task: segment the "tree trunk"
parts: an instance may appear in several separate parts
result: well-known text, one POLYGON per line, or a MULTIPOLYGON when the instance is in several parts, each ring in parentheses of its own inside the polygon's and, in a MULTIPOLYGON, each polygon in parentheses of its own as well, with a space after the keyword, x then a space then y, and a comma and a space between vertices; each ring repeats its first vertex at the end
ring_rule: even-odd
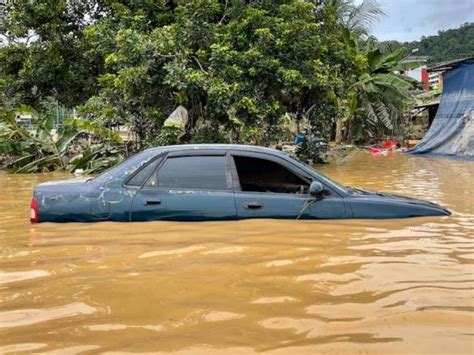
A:
POLYGON ((352 119, 348 121, 348 124, 346 130, 347 130, 346 135, 346 141, 350 143, 351 144, 353 144, 353 134, 354 124, 352 119))
POLYGON ((336 121, 336 125, 335 142, 336 144, 340 144, 342 143, 343 135, 342 137, 343 132, 342 131, 343 127, 343 123, 342 120, 338 119, 336 121))

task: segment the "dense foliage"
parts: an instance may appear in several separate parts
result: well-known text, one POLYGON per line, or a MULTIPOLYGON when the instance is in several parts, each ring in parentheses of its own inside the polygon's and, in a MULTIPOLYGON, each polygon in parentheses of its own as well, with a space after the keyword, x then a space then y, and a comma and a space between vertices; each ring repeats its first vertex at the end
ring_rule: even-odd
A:
MULTIPOLYGON (((383 14, 376 0, 367 0, 356 6, 352 0, 168 0, 146 1, 54 0, 49 2, 21 0, 5 4, 0 22, 0 33, 3 44, 0 48, 0 105, 9 108, 25 103, 37 109, 50 97, 69 108, 76 107, 82 118, 107 128, 126 127, 136 136, 136 148, 152 145, 182 142, 222 142, 268 144, 291 139, 289 128, 291 121, 304 122, 307 128, 330 138, 337 123, 340 128, 346 124, 346 132, 359 132, 356 139, 363 139, 393 128, 392 122, 404 103, 408 84, 393 73, 404 55, 402 51, 382 50, 376 40, 370 37, 370 23, 383 14), (190 121, 183 133, 162 125, 165 119, 180 105, 187 109, 190 121)), ((345 137, 350 140, 355 136, 346 133, 345 137)))
POLYGON ((439 31, 437 35, 425 37, 422 37, 420 41, 407 42, 403 44, 409 52, 416 50, 416 55, 429 56, 429 64, 434 64, 446 61, 467 57, 474 56, 474 23, 466 23, 458 28, 443 31, 439 31))
POLYGON ((122 156, 114 145, 122 143, 120 136, 116 133, 90 122, 81 119, 67 120, 61 132, 56 130, 52 116, 40 117, 36 111, 26 106, 13 110, 0 109, 0 163, 4 166, 20 173, 25 173, 49 171, 59 168, 73 172, 79 169, 91 173, 99 171, 121 160, 122 156), (16 117, 21 114, 27 114, 36 119, 37 123, 34 130, 29 130, 16 123, 16 117), (103 142, 99 144, 91 144, 91 137, 98 137, 103 142), (70 147, 74 141, 76 143, 75 147, 70 147))
POLYGON ((372 38, 362 40, 345 29, 344 34, 349 47, 354 51, 363 62, 358 76, 348 90, 346 116, 342 117, 346 124, 346 139, 360 141, 369 137, 380 136, 385 132, 395 133, 401 129, 404 122, 404 111, 408 105, 414 103, 410 90, 418 84, 414 79, 398 74, 408 69, 418 67, 424 63, 407 60, 404 48, 393 49, 386 45, 378 43, 372 38))
POLYGON ((316 124, 333 119, 338 112, 336 96, 341 94, 344 86, 343 79, 352 64, 338 35, 333 31, 335 20, 323 22, 326 9, 312 3, 291 0, 243 2, 235 1, 227 3, 209 0, 192 1, 184 2, 170 13, 174 22, 151 29, 127 25, 136 15, 126 12, 113 17, 124 26, 115 33, 110 29, 111 24, 106 21, 89 29, 89 35, 103 40, 107 33, 114 33, 114 49, 105 58, 106 73, 98 78, 102 90, 83 107, 83 111, 108 124, 115 123, 118 117, 132 124, 140 140, 156 140, 148 134, 161 125, 165 117, 179 104, 188 108, 191 123, 189 139, 196 141, 248 141, 263 144, 278 132, 280 118, 287 114, 300 118, 315 105, 319 106, 318 116, 308 117, 316 124))

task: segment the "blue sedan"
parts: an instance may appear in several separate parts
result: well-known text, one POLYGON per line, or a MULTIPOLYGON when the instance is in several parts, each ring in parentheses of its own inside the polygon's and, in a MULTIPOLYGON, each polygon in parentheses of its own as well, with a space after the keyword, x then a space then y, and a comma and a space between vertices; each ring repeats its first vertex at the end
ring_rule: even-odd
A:
POLYGON ((143 151, 95 178, 81 180, 77 179, 44 183, 36 186, 31 206, 31 222, 74 222, 119 221, 128 222, 162 220, 185 221, 229 220, 257 218, 298 219, 376 219, 450 215, 449 211, 434 203, 411 198, 344 187, 295 159, 279 151, 262 147, 235 145, 183 145, 154 148, 143 151))

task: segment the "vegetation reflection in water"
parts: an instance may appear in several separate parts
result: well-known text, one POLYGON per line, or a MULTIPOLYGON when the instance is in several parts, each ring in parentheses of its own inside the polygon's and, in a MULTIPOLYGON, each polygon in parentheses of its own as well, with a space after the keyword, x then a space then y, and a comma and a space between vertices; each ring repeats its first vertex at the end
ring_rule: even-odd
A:
POLYGON ((454 212, 451 217, 376 221, 289 221, 255 220, 234 222, 184 223, 158 222, 149 223, 47 224, 35 226, 28 225, 28 207, 32 186, 42 181, 65 177, 61 175, 1 175, 0 229, 2 244, 0 271, 0 352, 119 352, 246 353, 262 352, 275 353, 355 352, 384 353, 419 352, 472 353, 472 282, 474 207, 472 203, 474 163, 460 161, 413 157, 396 154, 381 159, 360 153, 346 165, 322 167, 323 172, 347 185, 406 194, 444 204, 454 212))

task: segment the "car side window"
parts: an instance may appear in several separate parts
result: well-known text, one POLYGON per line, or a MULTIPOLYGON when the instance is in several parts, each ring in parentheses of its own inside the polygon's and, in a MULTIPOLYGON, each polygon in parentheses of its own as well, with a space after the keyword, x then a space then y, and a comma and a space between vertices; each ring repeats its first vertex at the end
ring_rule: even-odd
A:
POLYGON ((139 170, 127 183, 127 185, 132 186, 142 186, 147 179, 150 175, 156 168, 159 164, 163 158, 159 158, 148 164, 139 170))
POLYGON ((156 177, 151 178, 147 185, 168 188, 200 189, 209 190, 228 190, 226 175, 226 160, 225 156, 189 156, 187 157, 169 157, 160 168, 156 177))
POLYGON ((308 194, 310 182, 295 174, 282 165, 269 160, 251 157, 241 156, 233 156, 241 188, 242 191, 255 192, 289 193, 300 194, 308 194))

